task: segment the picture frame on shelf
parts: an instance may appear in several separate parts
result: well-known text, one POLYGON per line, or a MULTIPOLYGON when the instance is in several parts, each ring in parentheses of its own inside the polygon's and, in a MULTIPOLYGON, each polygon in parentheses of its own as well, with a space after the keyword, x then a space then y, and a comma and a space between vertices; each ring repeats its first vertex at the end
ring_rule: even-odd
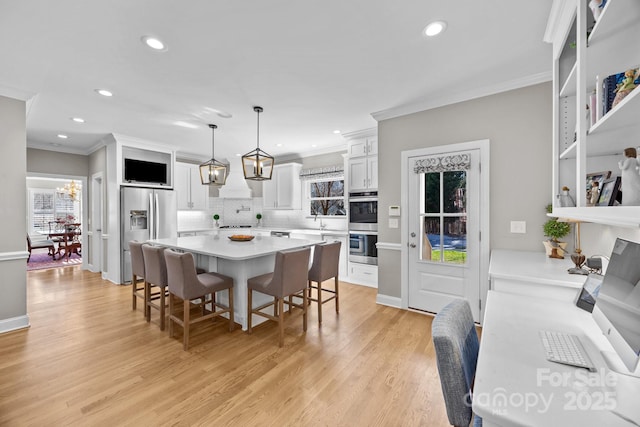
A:
POLYGON ((617 198, 620 187, 621 181, 621 177, 616 177, 612 179, 605 180, 600 192, 600 196, 597 203, 597 206, 613 206, 617 198))
POLYGON ((601 172, 597 172, 587 173, 586 178, 586 197, 587 205, 591 206, 596 205, 599 200, 599 194, 592 195, 593 182, 598 182, 597 189, 598 193, 602 193, 603 186, 605 181, 609 179, 611 175, 611 171, 603 171, 601 172))

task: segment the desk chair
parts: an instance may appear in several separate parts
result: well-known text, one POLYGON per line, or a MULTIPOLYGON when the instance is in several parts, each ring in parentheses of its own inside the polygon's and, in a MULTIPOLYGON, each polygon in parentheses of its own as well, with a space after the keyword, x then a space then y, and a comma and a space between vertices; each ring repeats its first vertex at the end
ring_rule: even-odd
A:
MULTIPOLYGON (((437 364, 449 422, 454 426, 468 426, 474 417, 471 404, 471 393, 476 367, 479 349, 479 342, 473 318, 469 304, 466 300, 455 300, 442 309, 435 317, 432 324, 432 335, 436 354, 437 364)), ((475 416, 473 427, 482 426, 482 421, 480 417, 475 416)))
POLYGON ((303 309, 303 331, 307 331, 307 305, 308 301, 307 288, 309 256, 311 252, 309 248, 288 251, 280 251, 276 253, 274 271, 250 278, 247 282, 248 294, 248 310, 247 314, 248 334, 252 334, 252 314, 256 314, 279 323, 279 346, 282 347, 284 342, 284 301, 286 297, 301 294, 303 302, 301 306, 290 301, 287 304, 298 306, 303 309), (274 297, 273 301, 254 308, 252 304, 252 298, 253 290, 274 297), (274 316, 261 311, 270 306, 274 307, 273 311, 274 316))
POLYGON ((314 246, 313 262, 308 274, 308 283, 309 301, 316 302, 318 306, 318 323, 322 324, 322 305, 327 302, 335 299, 335 307, 336 313, 339 313, 339 282, 338 278, 339 270, 339 262, 341 242, 337 241, 336 242, 319 244, 314 246), (321 283, 332 278, 334 279, 334 289, 323 288, 321 283), (316 298, 312 298, 312 290, 316 288, 316 298), (327 292, 330 296, 323 300, 323 292, 327 292), (316 282, 316 286, 313 286, 313 282, 316 282))
POLYGON ((169 294, 169 336, 173 338, 173 323, 183 326, 183 350, 187 351, 189 343, 190 327, 192 323, 200 322, 228 313, 229 317, 229 331, 233 331, 235 325, 234 320, 233 289, 234 283, 232 278, 218 273, 211 272, 198 274, 195 265, 193 256, 190 252, 180 253, 167 249, 165 253, 169 294), (202 309, 202 315, 196 319, 191 319, 191 301, 198 299, 202 309), (229 302, 227 307, 215 301, 215 293, 227 289, 229 302), (183 318, 174 313, 175 297, 183 300, 183 318), (211 312, 207 313, 205 309, 206 304, 211 304, 211 312), (207 295, 212 295, 208 300, 207 295))
POLYGON ((145 317, 147 316, 148 306, 146 305, 145 282, 145 269, 143 253, 142 249, 143 243, 134 240, 129 242, 129 246, 131 259, 132 277, 132 310, 137 310, 137 299, 141 299, 144 304, 144 311, 145 317))

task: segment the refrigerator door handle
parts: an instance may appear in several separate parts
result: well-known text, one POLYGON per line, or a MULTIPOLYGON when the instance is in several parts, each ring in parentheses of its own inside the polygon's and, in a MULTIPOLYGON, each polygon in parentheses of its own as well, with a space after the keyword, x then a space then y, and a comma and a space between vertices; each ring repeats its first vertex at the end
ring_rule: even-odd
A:
POLYGON ((159 238, 160 216, 159 202, 159 198, 158 193, 154 192, 155 200, 154 210, 155 218, 154 225, 155 225, 154 229, 155 239, 159 238))
POLYGON ((155 215, 154 208, 155 206, 153 202, 153 193, 152 193, 150 194, 149 195, 149 216, 150 220, 149 231, 149 238, 151 239, 155 239, 155 215))

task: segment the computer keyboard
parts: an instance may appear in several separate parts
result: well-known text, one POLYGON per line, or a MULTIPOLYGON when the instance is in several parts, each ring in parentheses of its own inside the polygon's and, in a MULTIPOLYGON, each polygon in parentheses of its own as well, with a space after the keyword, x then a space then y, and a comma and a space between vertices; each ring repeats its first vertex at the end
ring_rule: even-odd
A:
POLYGON ((584 349, 578 337, 566 333, 551 331, 540 331, 540 337, 546 353, 547 360, 563 364, 585 368, 593 372, 596 370, 588 355, 584 349))

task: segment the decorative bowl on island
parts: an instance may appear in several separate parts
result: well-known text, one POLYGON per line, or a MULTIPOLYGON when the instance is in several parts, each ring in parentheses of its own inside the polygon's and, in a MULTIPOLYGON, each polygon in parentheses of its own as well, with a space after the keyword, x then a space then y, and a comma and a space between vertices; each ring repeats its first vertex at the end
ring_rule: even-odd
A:
POLYGON ((233 241, 249 241, 253 240, 255 236, 253 235, 247 235, 236 234, 228 236, 229 239, 233 241))

